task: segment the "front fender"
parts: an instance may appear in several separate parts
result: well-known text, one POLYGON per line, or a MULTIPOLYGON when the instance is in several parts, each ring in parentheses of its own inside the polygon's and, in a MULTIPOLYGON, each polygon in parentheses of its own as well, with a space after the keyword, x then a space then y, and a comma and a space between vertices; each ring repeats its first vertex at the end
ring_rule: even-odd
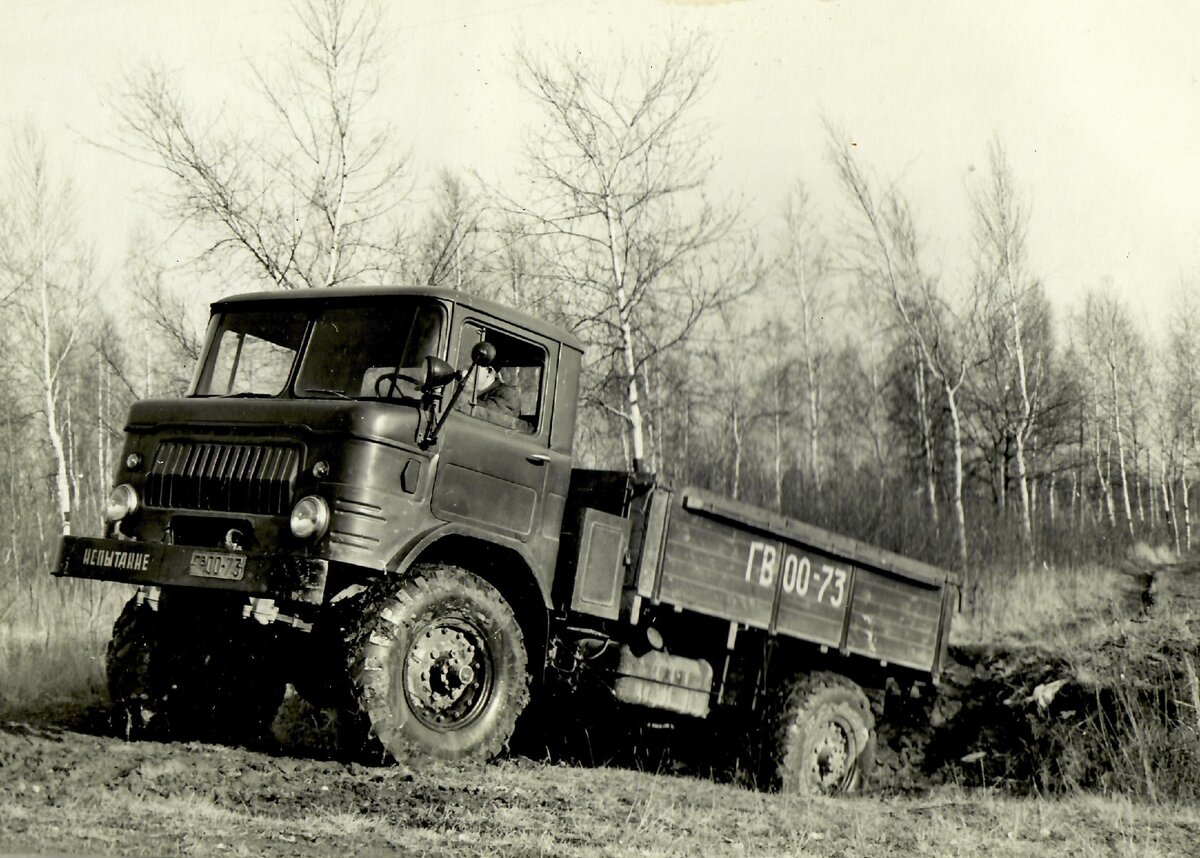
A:
MULTIPOLYGON (((548 609, 552 609, 551 590, 553 569, 543 570, 539 569, 524 543, 458 523, 444 523, 426 531, 407 543, 386 565, 386 571, 390 574, 404 573, 416 563, 428 557, 443 559, 449 558, 476 557, 488 566, 496 566, 497 557, 509 565, 514 558, 504 558, 504 554, 514 555, 526 569, 541 598, 543 605, 548 609), (491 558, 486 555, 489 551, 495 552, 491 558)), ((468 568, 473 564, 461 558, 458 562, 468 568)))

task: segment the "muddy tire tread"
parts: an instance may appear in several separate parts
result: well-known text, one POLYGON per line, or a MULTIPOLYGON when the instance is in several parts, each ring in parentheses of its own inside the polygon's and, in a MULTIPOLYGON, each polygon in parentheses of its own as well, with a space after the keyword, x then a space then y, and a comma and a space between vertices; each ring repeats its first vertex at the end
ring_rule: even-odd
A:
POLYGON ((113 726, 128 739, 199 739, 256 743, 264 738, 271 719, 283 697, 285 685, 281 677, 271 671, 255 669, 254 659, 233 643, 222 639, 219 626, 205 629, 219 645, 206 650, 203 636, 188 634, 163 617, 161 606, 157 610, 130 598, 117 619, 106 652, 106 671, 113 708, 113 726))
POLYGON ((127 601, 114 624, 112 635, 106 647, 105 669, 110 699, 113 707, 112 718, 114 728, 129 739, 150 738, 161 732, 162 721, 156 718, 157 701, 152 682, 152 662, 151 653, 158 636, 157 617, 150 607, 138 604, 135 596, 127 601))
POLYGON ((355 598, 355 603, 348 607, 343 625, 348 670, 356 711, 351 713, 351 727, 362 756, 369 762, 402 762, 448 756, 414 746, 404 738, 405 725, 387 705, 393 678, 385 667, 408 622, 417 622, 429 615, 429 608, 422 612, 418 606, 444 595, 475 598, 502 616, 519 656, 519 679, 513 683, 510 699, 500 709, 491 728, 477 745, 461 755, 451 754, 453 759, 484 760, 496 757, 507 748, 519 716, 529 701, 529 675, 523 633, 513 611, 495 587, 460 567, 447 564, 421 564, 408 573, 383 579, 355 598))
POLYGON ((843 792, 850 793, 860 791, 871 777, 874 764, 876 740, 875 721, 870 702, 861 688, 847 677, 829 670, 797 675, 791 682, 781 684, 773 704, 766 708, 767 717, 762 779, 771 790, 793 791, 793 784, 799 783, 798 793, 813 792, 797 768, 802 763, 793 757, 793 738, 801 725, 809 722, 828 696, 847 698, 861 720, 867 735, 853 764, 854 769, 843 792))

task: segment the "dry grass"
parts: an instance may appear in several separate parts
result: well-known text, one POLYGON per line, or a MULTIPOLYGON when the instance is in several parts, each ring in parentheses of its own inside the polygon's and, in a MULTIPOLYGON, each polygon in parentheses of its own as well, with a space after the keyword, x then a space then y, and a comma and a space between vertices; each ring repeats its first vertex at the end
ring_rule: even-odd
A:
MULTIPOLYGON (((962 663, 954 692, 963 707, 958 733, 975 732, 981 750, 987 749, 990 775, 998 770, 1016 783, 1047 789, 1133 796, 1150 803, 1200 798, 1200 689, 1195 667, 1200 643, 1200 572, 1194 561, 1177 561, 1172 552, 1134 545, 1118 568, 1087 566, 981 575, 989 584, 971 614, 955 624, 956 658, 962 663)), ((985 773, 966 767, 960 775, 972 784, 989 783, 985 773)))
POLYGON ((74 579, 58 579, 46 576, 26 576, 24 580, 5 577, 6 585, 0 588, 0 712, 11 714, 83 706, 96 701, 104 692, 104 651, 114 620, 133 589, 126 586, 74 579))
POLYGON ((953 641, 966 643, 1059 638, 1066 632, 1122 615, 1132 585, 1129 576, 1107 566, 1092 565, 1061 568, 1041 566, 1034 570, 993 567, 983 573, 974 603, 956 617, 952 629, 953 641))

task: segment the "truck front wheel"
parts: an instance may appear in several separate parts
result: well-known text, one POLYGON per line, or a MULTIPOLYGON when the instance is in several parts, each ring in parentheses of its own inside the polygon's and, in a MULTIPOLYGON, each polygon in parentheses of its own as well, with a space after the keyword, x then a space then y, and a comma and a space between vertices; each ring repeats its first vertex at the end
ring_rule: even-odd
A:
POLYGON ((150 606, 141 604, 135 598, 128 601, 116 621, 106 652, 106 672, 109 694, 113 707, 114 726, 129 740, 155 736, 155 731, 165 736, 165 717, 160 717, 162 705, 159 683, 155 674, 156 663, 154 653, 160 644, 162 633, 158 615, 150 606))
POLYGON ((511 608, 494 586, 461 568, 444 565, 422 565, 403 577, 385 580, 364 595, 363 610, 349 637, 350 677, 360 716, 366 729, 368 750, 381 751, 395 759, 432 758, 451 760, 488 759, 502 752, 529 697, 529 681, 523 633, 511 608))
POLYGON ((283 696, 284 684, 270 664, 265 641, 260 640, 240 621, 212 611, 171 612, 165 607, 155 608, 131 598, 116 621, 106 655, 106 669, 109 691, 114 710, 114 726, 129 739, 193 739, 255 743, 263 739, 283 696))
POLYGON ((874 762, 876 740, 874 720, 868 699, 860 687, 846 677, 830 672, 818 672, 797 677, 783 692, 765 729, 768 746, 767 782, 782 792, 806 795, 834 795, 858 792, 869 779, 874 762))

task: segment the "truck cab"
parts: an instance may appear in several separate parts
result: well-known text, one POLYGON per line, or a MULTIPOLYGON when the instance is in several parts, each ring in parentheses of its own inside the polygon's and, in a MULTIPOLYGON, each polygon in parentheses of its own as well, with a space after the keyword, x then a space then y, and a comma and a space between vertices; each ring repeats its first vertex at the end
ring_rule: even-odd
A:
POLYGON ((276 600, 278 608, 304 616, 304 605, 319 605, 345 585, 382 573, 401 572, 438 541, 451 540, 459 552, 496 547, 530 575, 521 587, 534 587, 548 606, 571 464, 581 346, 568 332, 529 317, 449 290, 390 289, 255 293, 215 302, 200 362, 186 397, 136 402, 130 413, 104 539, 67 538, 58 572, 158 586, 216 589, 276 600), (472 351, 480 342, 492 345, 501 378, 516 391, 517 413, 499 413, 481 402, 472 351), (436 387, 426 385, 430 363, 455 373, 436 387), (463 386, 453 403, 445 388, 463 386))

